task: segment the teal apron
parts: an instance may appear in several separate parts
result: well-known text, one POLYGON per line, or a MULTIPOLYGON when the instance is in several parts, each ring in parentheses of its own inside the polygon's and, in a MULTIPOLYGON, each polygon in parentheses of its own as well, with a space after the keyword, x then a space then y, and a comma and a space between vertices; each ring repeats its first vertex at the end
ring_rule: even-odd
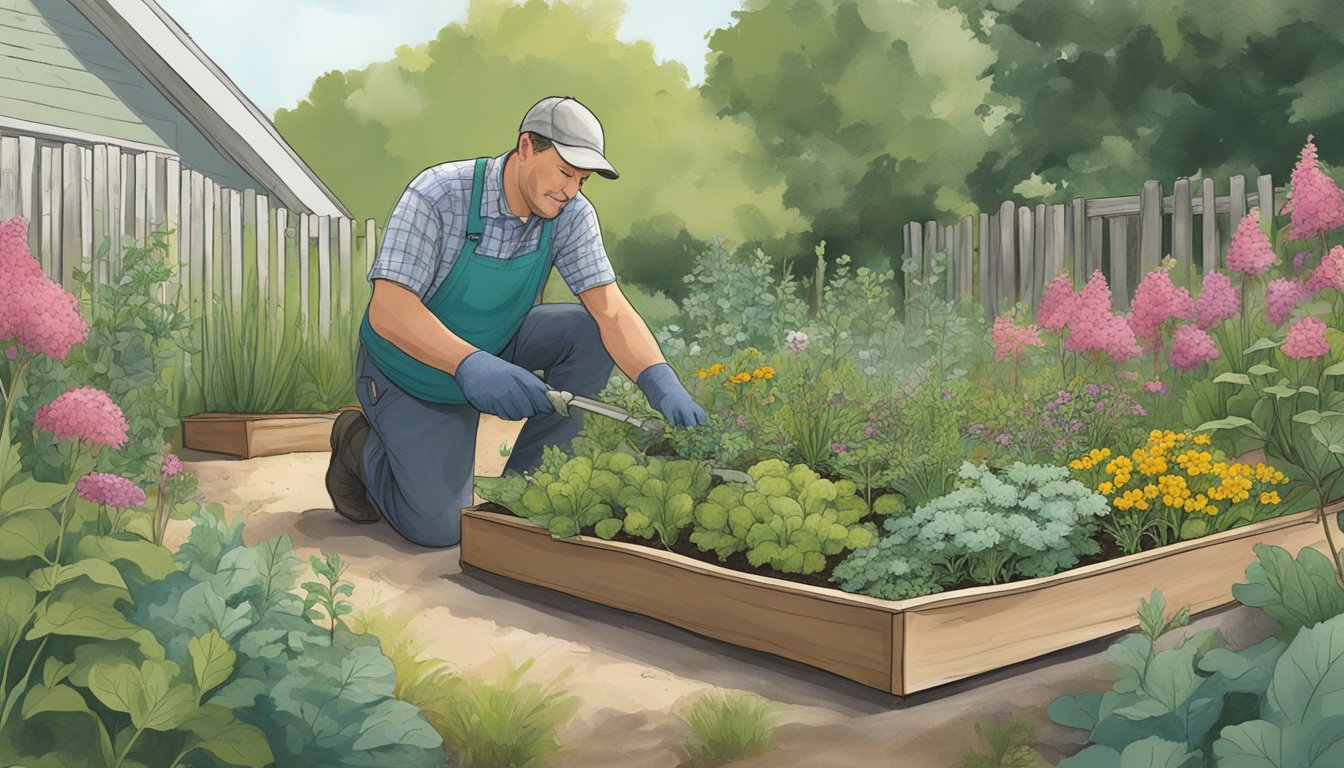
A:
MULTIPOLYGON (((480 214, 487 158, 476 159, 466 236, 461 250, 446 280, 425 303, 428 309, 453 333, 478 349, 497 355, 505 348, 540 295, 551 265, 550 250, 553 220, 544 221, 537 249, 509 259, 497 259, 475 252, 484 230, 480 214)), ((377 334, 370 325, 367 308, 358 333, 367 353, 379 370, 404 391, 424 401, 446 404, 463 404, 467 401, 454 377, 446 372, 417 360, 377 334)))

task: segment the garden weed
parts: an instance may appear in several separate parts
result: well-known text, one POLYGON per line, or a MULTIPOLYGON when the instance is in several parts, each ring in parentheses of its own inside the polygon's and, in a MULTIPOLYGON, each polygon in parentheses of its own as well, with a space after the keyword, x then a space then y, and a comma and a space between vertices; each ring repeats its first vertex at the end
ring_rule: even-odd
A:
POLYGON ((684 744, 690 759, 685 765, 700 768, 722 765, 734 760, 763 754, 770 749, 775 726, 771 721, 775 706, 770 702, 752 695, 737 693, 722 694, 709 694, 698 700, 683 717, 692 730, 692 737, 684 744))

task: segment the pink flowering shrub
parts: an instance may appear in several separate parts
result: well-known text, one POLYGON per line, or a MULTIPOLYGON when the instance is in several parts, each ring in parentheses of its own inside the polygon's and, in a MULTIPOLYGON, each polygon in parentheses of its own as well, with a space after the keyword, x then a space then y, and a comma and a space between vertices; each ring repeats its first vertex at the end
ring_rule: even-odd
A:
POLYGON ((1187 290, 1173 285, 1167 269, 1152 269, 1141 281, 1136 290, 1128 320, 1136 338, 1161 346, 1161 326, 1171 319, 1190 320, 1195 318, 1195 306, 1187 290))
POLYGON ((52 432, 61 441, 74 438, 86 445, 100 445, 118 449, 127 441, 129 428, 121 410, 105 392, 88 386, 71 388, 38 410, 33 420, 36 428, 52 432))
POLYGON ((1306 287, 1312 296, 1327 287, 1333 287, 1337 290, 1344 291, 1344 246, 1334 246, 1322 259, 1306 282, 1306 287))
POLYGON ((1214 270, 1205 274, 1199 295, 1194 304, 1196 321, 1200 329, 1207 330, 1225 319, 1238 316, 1241 312, 1240 299, 1227 274, 1214 270))
POLYGON ((1000 362, 1010 355, 1018 357, 1030 346, 1044 346, 1035 325, 1021 326, 1015 325, 1010 316, 1004 315, 995 318, 990 338, 995 346, 995 361, 1000 362))
POLYGON ((1272 245, 1260 225, 1260 208, 1253 208, 1240 222, 1234 235, 1226 256, 1227 268, 1248 276, 1257 276, 1266 273, 1274 263, 1275 257, 1272 245))
POLYGON ((1325 336, 1326 325, 1316 317, 1305 317, 1289 328, 1285 340, 1280 349, 1288 357, 1296 359, 1315 359, 1323 356, 1329 352, 1329 344, 1325 336))
POLYGON ((1298 162, 1292 171, 1288 199, 1280 212, 1292 215, 1287 235, 1291 241, 1317 237, 1344 225, 1344 194, 1332 178, 1326 174, 1317 157, 1317 149, 1313 142, 1313 136, 1309 135, 1298 162))
POLYGON ((1311 291, 1303 283, 1283 278, 1276 278, 1270 282, 1266 288, 1266 305, 1265 316, 1268 321, 1277 326, 1282 325, 1297 306, 1311 295, 1311 291))
POLYGON ((94 472, 81 477, 76 484, 76 489, 80 499, 118 509, 125 509, 142 506, 147 500, 146 492, 132 481, 118 475, 94 472))
POLYGON ((1060 331, 1065 327, 1071 313, 1075 296, 1069 275, 1062 273, 1046 286, 1039 304, 1036 317, 1036 324, 1041 328, 1053 331, 1060 331))
POLYGON ((1205 330, 1195 325, 1186 324, 1179 327, 1173 332, 1173 344, 1168 360, 1171 366, 1179 370, 1190 370, 1196 367, 1199 363, 1213 360, 1219 358, 1219 352, 1214 341, 1205 330))
POLYGON ((27 224, 23 219, 16 217, 0 225, 0 339, 14 339, 26 349, 57 359, 65 359, 72 347, 87 340, 89 328, 79 311, 78 302, 75 297, 45 276, 39 263, 30 253, 27 246, 27 224))
POLYGON ((1133 331, 1123 316, 1111 312, 1112 294, 1101 270, 1095 270, 1083 290, 1074 295, 1073 301, 1069 304, 1065 326, 1070 334, 1063 344, 1066 350, 1080 354, 1093 353, 1105 353, 1117 362, 1123 362, 1141 354, 1133 331))

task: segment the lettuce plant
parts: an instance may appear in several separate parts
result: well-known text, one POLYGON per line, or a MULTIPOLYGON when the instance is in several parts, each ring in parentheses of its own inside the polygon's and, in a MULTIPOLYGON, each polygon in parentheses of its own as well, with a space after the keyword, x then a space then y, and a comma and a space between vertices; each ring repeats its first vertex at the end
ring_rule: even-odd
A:
POLYGON ((845 590, 898 600, 935 592, 965 581, 988 584, 1052 574, 1075 564, 1079 556, 1099 551, 1093 536, 1097 519, 1110 512, 1105 499, 1069 477, 1067 468, 1016 463, 999 478, 982 465, 966 463, 961 468, 962 487, 917 508, 913 514, 889 517, 884 523, 886 533, 874 544, 853 553, 836 568, 832 578, 845 590))
POLYGON ((692 523, 695 503, 707 493, 711 482, 710 467, 706 462, 687 460, 669 460, 653 456, 643 465, 634 465, 625 469, 622 476, 624 486, 619 493, 619 504, 624 513, 624 530, 629 534, 643 538, 650 538, 656 533, 664 547, 670 548, 685 527, 692 523))
POLYGON ((756 483, 752 490, 736 484, 713 489, 707 501, 695 510, 696 528, 690 540, 703 550, 715 552, 722 559, 735 552, 745 552, 749 562, 757 567, 767 565, 780 572, 806 574, 825 570, 827 556, 870 544, 876 532, 874 526, 860 522, 869 509, 850 481, 827 481, 804 465, 791 466, 774 458, 754 465, 747 471, 756 483))

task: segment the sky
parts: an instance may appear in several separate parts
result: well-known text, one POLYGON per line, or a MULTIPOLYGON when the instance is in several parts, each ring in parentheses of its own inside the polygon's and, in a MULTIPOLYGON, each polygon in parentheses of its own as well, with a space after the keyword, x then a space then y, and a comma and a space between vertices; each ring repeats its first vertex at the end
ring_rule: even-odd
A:
MULTIPOLYGON (((280 107, 291 108, 305 97, 316 78, 327 71, 360 69, 372 62, 391 59, 397 46, 431 41, 444 25, 465 20, 468 0, 231 0, 224 2, 205 0, 158 0, 159 5, 177 21, 201 48, 268 117, 280 107)), ((624 41, 651 40, 657 60, 677 59, 686 66, 693 86, 703 81, 707 32, 732 24, 731 12, 741 9, 741 0, 626 0, 627 9, 618 37, 624 41)))

